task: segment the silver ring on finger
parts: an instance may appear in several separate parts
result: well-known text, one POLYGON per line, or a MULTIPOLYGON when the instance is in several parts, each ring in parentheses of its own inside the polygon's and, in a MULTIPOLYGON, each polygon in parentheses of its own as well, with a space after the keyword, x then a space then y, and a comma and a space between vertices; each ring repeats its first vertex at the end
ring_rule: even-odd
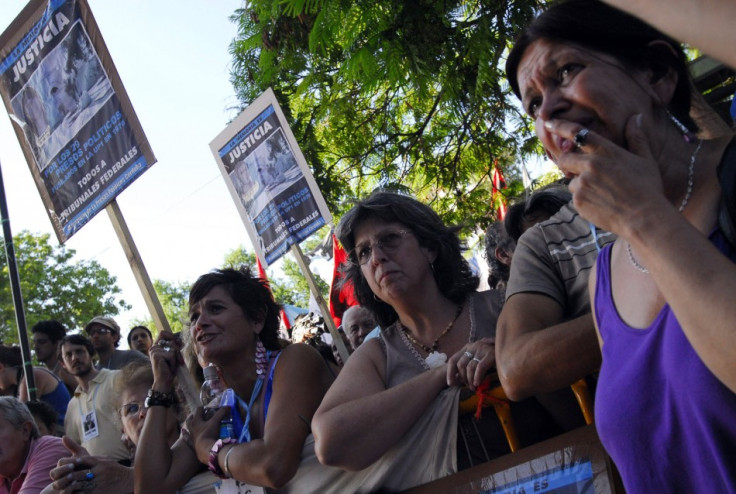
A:
POLYGON ((469 357, 467 358, 472 359, 474 358, 474 354, 468 351, 465 351, 464 354, 464 356, 469 357))
POLYGON ((586 144, 587 138, 590 131, 586 128, 582 128, 581 130, 576 133, 573 140, 577 148, 580 148, 586 144))
POLYGON ((480 363, 478 362, 481 362, 481 359, 476 357, 475 356, 472 360, 472 361, 480 363))

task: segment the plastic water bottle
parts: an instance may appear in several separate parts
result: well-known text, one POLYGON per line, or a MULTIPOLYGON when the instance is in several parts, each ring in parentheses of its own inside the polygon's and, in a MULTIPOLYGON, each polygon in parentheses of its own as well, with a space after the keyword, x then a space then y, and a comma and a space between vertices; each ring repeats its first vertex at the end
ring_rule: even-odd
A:
POLYGON ((227 438, 238 439, 243 426, 238 409, 238 401, 234 391, 230 388, 226 388, 218 373, 216 366, 211 364, 203 369, 205 380, 200 391, 200 395, 203 405, 216 408, 225 406, 229 407, 230 412, 225 418, 221 420, 219 432, 219 437, 223 439, 227 438))
POLYGON ((237 440, 242 427, 242 423, 240 423, 240 417, 238 412, 237 414, 238 404, 234 391, 228 387, 222 394, 220 401, 220 407, 226 406, 230 408, 230 412, 220 423, 220 431, 219 436, 221 439, 230 438, 237 440))
POLYGON ((205 407, 212 405, 217 406, 225 389, 224 384, 220 378, 216 366, 211 364, 203 369, 204 379, 205 379, 200 391, 200 396, 202 403, 205 407))

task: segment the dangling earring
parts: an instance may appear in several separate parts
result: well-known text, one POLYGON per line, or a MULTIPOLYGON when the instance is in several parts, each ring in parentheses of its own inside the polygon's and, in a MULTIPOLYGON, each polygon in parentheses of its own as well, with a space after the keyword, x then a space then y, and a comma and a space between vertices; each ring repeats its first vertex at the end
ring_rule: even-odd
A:
POLYGON ((685 141, 689 143, 694 142, 695 138, 694 134, 690 130, 673 114, 668 110, 666 110, 668 116, 682 134, 685 141))
POLYGON ((255 356, 257 377, 262 377, 266 372, 267 359, 266 355, 266 351, 265 347, 259 337, 257 335, 256 349, 255 356))

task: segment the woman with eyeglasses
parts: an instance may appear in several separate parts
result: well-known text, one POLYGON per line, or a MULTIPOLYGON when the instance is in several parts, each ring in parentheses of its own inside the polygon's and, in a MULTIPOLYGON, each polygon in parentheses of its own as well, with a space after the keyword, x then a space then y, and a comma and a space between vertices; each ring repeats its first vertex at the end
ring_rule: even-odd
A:
MULTIPOLYGON (((458 417, 458 404, 464 387, 467 393, 491 384, 484 379, 495 372, 494 340, 496 319, 501 307, 500 295, 495 292, 475 293, 480 281, 464 259, 457 228, 446 226, 431 208, 410 197, 379 191, 354 207, 341 219, 336 235, 350 255, 350 264, 345 268, 346 278, 352 282, 360 305, 372 311, 383 330, 380 337, 363 343, 351 357, 324 399, 312 422, 318 458, 324 463, 348 470, 383 470, 373 487, 399 491, 443 476, 510 452, 501 424, 492 409, 483 410, 479 422, 469 414, 458 417)), ((546 436, 545 424, 534 401, 512 405, 523 445, 546 436)))
MULTIPOLYGON (((85 449, 65 438, 65 443, 74 456, 61 459, 56 467, 50 473, 53 483, 45 492, 61 491, 68 492, 82 491, 109 494, 125 494, 134 492, 134 469, 111 459, 88 455, 85 449)), ((154 375, 150 364, 136 361, 128 364, 120 370, 115 382, 116 400, 115 405, 117 409, 122 429, 122 439, 130 449, 130 461, 134 463, 136 450, 147 413, 145 401, 154 381, 154 375)), ((199 470, 193 470, 181 479, 181 486, 176 490, 181 494, 206 493, 214 493, 214 484, 219 480, 202 465, 199 470)), ((186 414, 184 405, 175 399, 172 406, 166 409, 165 423, 162 432, 169 447, 179 438, 182 424, 186 414)))

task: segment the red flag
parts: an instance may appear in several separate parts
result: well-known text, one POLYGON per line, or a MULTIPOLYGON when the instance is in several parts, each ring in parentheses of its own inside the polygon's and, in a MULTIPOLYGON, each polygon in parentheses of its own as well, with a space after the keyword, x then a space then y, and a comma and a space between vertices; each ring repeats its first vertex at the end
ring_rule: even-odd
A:
POLYGON ((498 166, 497 159, 494 162, 494 167, 492 177, 492 194, 491 201, 492 205, 497 203, 497 218, 499 221, 503 220, 506 214, 507 208, 505 197, 499 191, 506 188, 506 182, 498 166), (496 197, 496 193, 500 196, 497 201, 496 197))
POLYGON ((359 305, 355 296, 352 283, 348 282, 340 289, 338 286, 344 275, 338 270, 343 263, 349 262, 347 254, 335 235, 332 233, 333 243, 333 260, 334 264, 333 273, 333 277, 330 289, 330 313, 334 321, 336 326, 340 327, 342 315, 350 306, 359 305))
MULTIPOLYGON (((268 282, 268 277, 262 265, 258 256, 256 256, 257 266, 259 277, 267 282, 268 282)), ((281 313, 281 318, 284 325, 287 330, 291 329, 291 325, 286 313, 282 308, 281 313)), ((270 287, 270 282, 269 285, 269 291, 273 299, 273 294, 270 287)))

